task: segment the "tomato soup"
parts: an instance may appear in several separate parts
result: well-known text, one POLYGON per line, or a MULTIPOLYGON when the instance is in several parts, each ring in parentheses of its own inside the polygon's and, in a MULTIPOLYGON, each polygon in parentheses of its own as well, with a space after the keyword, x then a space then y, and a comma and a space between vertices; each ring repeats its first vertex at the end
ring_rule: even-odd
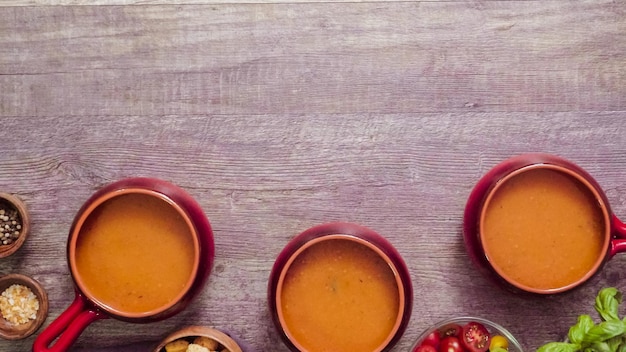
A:
POLYGON ((512 283, 533 289, 546 290, 562 288, 575 283, 592 273, 601 261, 608 242, 606 235, 608 219, 597 198, 586 184, 574 176, 558 168, 542 166, 523 171, 502 182, 487 199, 481 222, 481 238, 487 258, 496 271, 512 283))
POLYGON ((299 349, 310 352, 352 352, 357 351, 364 352, 381 350, 395 328, 402 309, 399 286, 394 272, 388 263, 374 250, 356 240, 335 238, 316 242, 299 253, 289 266, 278 291, 278 308, 282 315, 282 323, 290 338, 299 349))
POLYGON ((83 292, 94 300, 115 311, 137 315, 146 314, 169 307, 189 288, 194 272, 194 262, 197 252, 191 227, 175 208, 164 200, 153 195, 138 193, 129 193, 116 196, 99 205, 86 219, 82 225, 76 241, 73 273, 83 292))

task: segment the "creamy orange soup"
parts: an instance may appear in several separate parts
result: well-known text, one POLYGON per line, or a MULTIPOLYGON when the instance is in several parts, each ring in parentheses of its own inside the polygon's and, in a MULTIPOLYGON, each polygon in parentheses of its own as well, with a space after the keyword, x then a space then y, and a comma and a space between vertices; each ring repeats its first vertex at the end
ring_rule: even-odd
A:
POLYGON ((87 294, 104 305, 118 311, 138 314, 151 312, 172 303, 186 287, 191 277, 194 267, 194 243, 191 231, 183 218, 165 201, 153 196, 142 194, 126 194, 108 200, 95 209, 82 226, 75 249, 75 263, 77 277, 87 294))
POLYGON ((491 264, 513 283, 541 290, 561 288, 576 282, 584 277, 597 263, 604 250, 605 225, 603 211, 594 195, 579 181, 566 173, 547 168, 539 168, 527 171, 514 176, 497 189, 487 205, 481 227, 482 239, 486 254, 491 264))
POLYGON ((374 351, 381 347, 394 327, 399 313, 399 291, 394 274, 389 265, 373 250, 352 240, 340 239, 333 239, 316 243, 302 252, 291 265, 285 277, 280 295, 281 301, 279 308, 282 312, 287 331, 298 344, 308 352, 356 352, 374 351))

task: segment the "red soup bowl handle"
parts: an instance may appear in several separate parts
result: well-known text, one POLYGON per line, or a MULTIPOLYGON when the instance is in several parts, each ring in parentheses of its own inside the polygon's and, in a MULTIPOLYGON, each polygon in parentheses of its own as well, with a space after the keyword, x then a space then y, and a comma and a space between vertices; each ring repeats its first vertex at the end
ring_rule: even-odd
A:
POLYGON ((76 292, 76 296, 72 304, 37 337, 33 345, 33 352, 63 352, 68 350, 87 326, 95 320, 109 318, 105 314, 90 307, 87 301, 81 293, 76 292), (51 347, 50 344, 57 339, 51 347))
POLYGON ((615 239, 611 240, 610 255, 611 257, 618 253, 626 252, 626 225, 621 221, 614 215, 612 217, 612 226, 614 234, 615 239))

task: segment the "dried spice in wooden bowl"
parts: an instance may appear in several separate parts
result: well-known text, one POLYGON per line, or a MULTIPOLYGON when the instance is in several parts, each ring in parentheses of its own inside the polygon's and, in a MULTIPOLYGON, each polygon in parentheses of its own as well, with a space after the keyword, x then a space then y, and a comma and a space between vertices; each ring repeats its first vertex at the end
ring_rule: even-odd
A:
POLYGON ((21 233, 22 227, 23 227, 21 218, 18 212, 14 207, 10 206, 6 206, 6 204, 0 204, 0 244, 5 245, 9 245, 16 241, 21 233))
POLYGON ((32 278, 21 274, 10 274, 0 278, 0 338, 10 340, 16 340, 25 338, 33 334, 43 324, 47 317, 48 311, 48 299, 46 291, 39 282, 32 278))
POLYGON ((18 250, 24 242, 29 232, 29 217, 24 204, 19 198, 13 195, 5 193, 0 193, 0 258, 9 256, 18 250))
POLYGON ((21 284, 13 284, 0 293, 0 313, 7 322, 14 325, 18 325, 25 324, 32 320, 36 319, 39 308, 39 301, 37 297, 30 288, 21 284))

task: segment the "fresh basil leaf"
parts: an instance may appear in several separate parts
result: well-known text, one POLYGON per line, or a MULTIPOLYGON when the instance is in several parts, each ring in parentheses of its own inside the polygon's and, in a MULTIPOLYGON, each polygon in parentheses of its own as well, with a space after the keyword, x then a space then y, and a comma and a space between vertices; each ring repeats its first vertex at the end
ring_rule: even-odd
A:
POLYGON ((546 344, 539 348, 536 352, 626 352, 626 316, 622 322, 619 317, 619 306, 622 301, 622 295, 620 291, 612 287, 601 289, 596 298, 594 307, 602 319, 600 324, 594 324, 593 319, 588 315, 583 315, 579 316, 576 324, 569 329, 567 338, 569 342, 554 342, 546 344))
POLYGON ((623 337, 621 335, 612 338, 606 341, 607 345, 608 345, 610 352, 618 352, 618 350, 620 346, 623 341, 623 337))
POLYGON ((583 339, 586 334, 594 325, 592 318, 588 315, 582 315, 577 318, 577 323, 570 328, 568 334, 568 338, 570 342, 576 344, 580 344, 583 340, 583 339))
POLYGON ((620 320, 618 316, 618 311, 619 305, 622 300, 622 295, 616 288, 612 287, 608 287, 601 290, 596 298, 594 307, 604 321, 611 321, 620 320))
POLYGON ((616 321, 605 321, 601 323, 590 328, 585 335, 581 343, 586 343, 591 344, 599 342, 603 342, 611 338, 624 334, 626 331, 625 327, 621 320, 616 321))
POLYGON ((594 343, 589 347, 585 349, 585 351, 602 352, 611 352, 609 345, 605 342, 597 342, 595 343, 594 343))
POLYGON ((576 344, 561 342, 552 342, 544 345, 540 347, 537 351, 538 352, 577 352, 580 348, 580 346, 576 344))

